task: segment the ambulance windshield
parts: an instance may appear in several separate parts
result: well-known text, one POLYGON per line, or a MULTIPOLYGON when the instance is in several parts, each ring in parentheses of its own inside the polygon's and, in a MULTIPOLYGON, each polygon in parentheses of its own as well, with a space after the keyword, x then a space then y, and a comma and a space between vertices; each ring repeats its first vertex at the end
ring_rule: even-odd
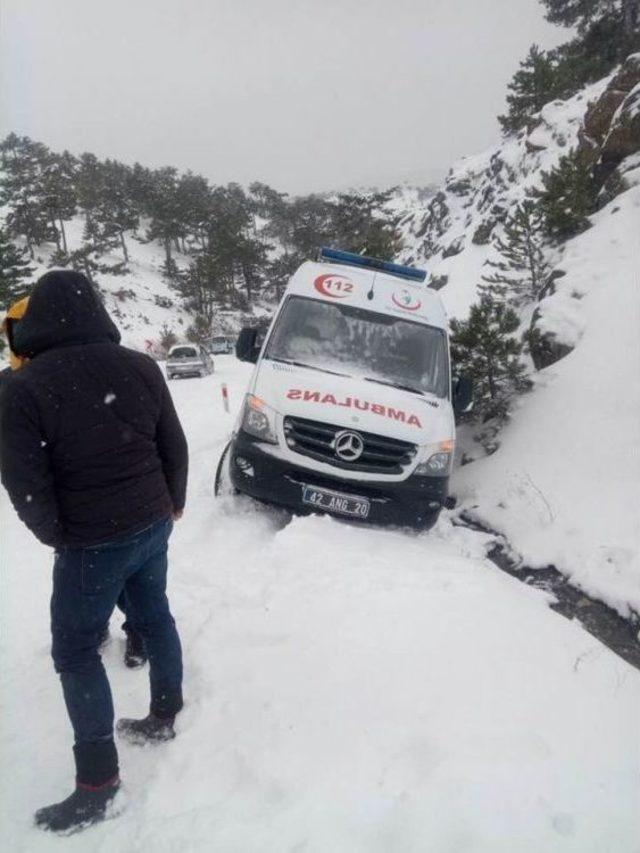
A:
POLYGON ((295 364, 319 370, 352 376, 423 393, 430 393, 442 398, 447 397, 449 384, 446 338, 443 330, 399 317, 374 312, 365 309, 291 295, 281 310, 265 354, 267 359, 295 364))

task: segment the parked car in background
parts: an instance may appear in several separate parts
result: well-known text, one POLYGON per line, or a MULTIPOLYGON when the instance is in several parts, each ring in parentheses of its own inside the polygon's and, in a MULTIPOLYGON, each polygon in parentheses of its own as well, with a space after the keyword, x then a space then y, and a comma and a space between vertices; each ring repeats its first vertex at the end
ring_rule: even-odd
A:
POLYGON ((200 377, 211 374, 214 370, 213 360, 203 346, 195 344, 179 344, 173 346, 168 353, 166 366, 167 378, 171 380, 178 377, 193 376, 200 377))
POLYGON ((235 344, 235 341, 228 337, 224 336, 216 336, 207 344, 208 351, 213 354, 228 354, 233 352, 235 344))

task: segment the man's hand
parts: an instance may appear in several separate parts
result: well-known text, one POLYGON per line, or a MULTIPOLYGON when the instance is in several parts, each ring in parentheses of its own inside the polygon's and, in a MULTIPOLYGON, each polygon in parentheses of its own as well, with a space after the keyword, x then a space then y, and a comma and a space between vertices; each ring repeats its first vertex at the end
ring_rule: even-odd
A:
POLYGON ((178 521, 179 520, 183 517, 184 511, 182 508, 181 510, 177 510, 172 513, 172 517, 174 521, 178 521))

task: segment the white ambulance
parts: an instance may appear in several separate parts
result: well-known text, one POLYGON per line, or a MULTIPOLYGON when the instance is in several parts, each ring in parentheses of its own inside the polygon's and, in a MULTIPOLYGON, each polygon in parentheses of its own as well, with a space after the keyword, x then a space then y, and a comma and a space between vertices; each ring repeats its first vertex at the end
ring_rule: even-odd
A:
POLYGON ((461 378, 452 392, 446 315, 439 296, 425 285, 426 272, 331 249, 322 249, 317 262, 305 262, 292 277, 262 345, 257 344, 258 330, 243 328, 236 346, 237 357, 256 364, 231 442, 218 469, 217 490, 226 476, 236 490, 260 500, 301 512, 323 512, 362 521, 428 527, 434 523, 447 497, 455 440, 455 411, 463 411, 471 401, 471 383, 461 378))

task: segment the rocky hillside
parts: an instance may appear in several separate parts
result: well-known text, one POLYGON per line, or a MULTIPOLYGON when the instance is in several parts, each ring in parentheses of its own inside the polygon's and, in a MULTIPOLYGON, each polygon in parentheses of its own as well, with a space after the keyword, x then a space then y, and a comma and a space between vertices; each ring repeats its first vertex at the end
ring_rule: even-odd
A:
MULTIPOLYGON (((401 260, 427 266, 431 287, 439 289, 451 317, 465 317, 476 300, 487 262, 497 258, 496 242, 503 232, 503 224, 521 200, 543 187, 543 178, 572 148, 590 170, 598 197, 585 231, 572 239, 549 241, 544 248, 551 272, 538 301, 520 310, 522 334, 531 324, 539 333, 531 350, 534 391, 517 399, 510 420, 501 433, 497 452, 459 468, 453 479, 461 511, 504 535, 517 558, 536 568, 553 564, 590 594, 601 597, 625 615, 640 615, 640 566, 637 513, 640 502, 640 462, 634 449, 640 440, 640 391, 637 380, 640 351, 637 332, 640 304, 640 54, 633 55, 612 75, 586 88, 568 100, 550 102, 516 135, 509 136, 489 150, 456 163, 424 212, 407 216, 404 227, 416 237, 401 260)), ((460 439, 472 459, 474 443, 462 428, 460 439)))
MULTIPOLYGON (((552 101, 530 120, 526 128, 478 155, 463 158, 451 168, 443 185, 430 200, 427 211, 409 212, 404 220, 407 247, 402 254, 402 261, 427 266, 430 276, 430 287, 440 290, 451 316, 463 317, 474 300, 485 264, 495 257, 494 240, 501 232, 501 224, 524 198, 542 187, 542 174, 556 167, 562 155, 577 147, 587 161, 592 164, 600 186, 600 204, 603 205, 623 189, 640 181, 640 54, 633 54, 613 76, 587 87, 567 101, 552 101)), ((540 306, 540 316, 545 315, 550 326, 554 301, 543 300, 540 306)), ((549 249, 552 257, 559 261, 562 249, 549 249)), ((550 300, 554 289, 552 282, 547 295, 550 300)), ((558 340, 562 338, 562 330, 557 328, 558 340)))

